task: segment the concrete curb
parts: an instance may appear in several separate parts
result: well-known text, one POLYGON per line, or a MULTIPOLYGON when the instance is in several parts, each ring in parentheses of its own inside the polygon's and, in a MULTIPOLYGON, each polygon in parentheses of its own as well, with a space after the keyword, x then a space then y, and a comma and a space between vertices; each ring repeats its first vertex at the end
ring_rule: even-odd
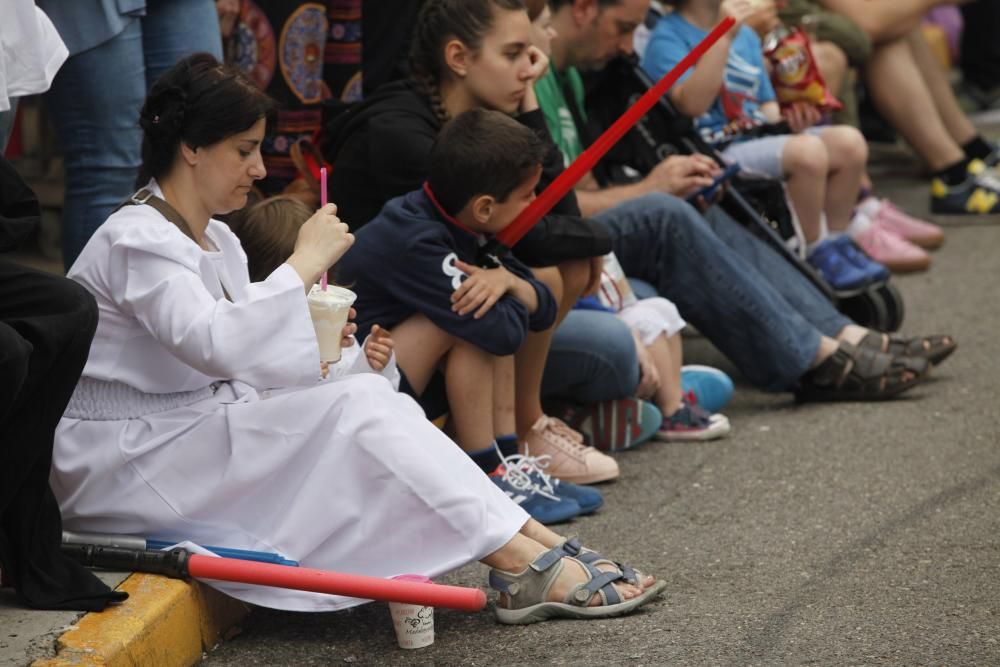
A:
POLYGON ((201 660, 203 652, 214 646, 220 635, 240 621, 250 611, 250 606, 222 594, 199 582, 186 582, 153 575, 134 573, 117 588, 129 593, 129 599, 124 603, 99 613, 87 613, 76 625, 57 639, 56 657, 34 661, 31 667, 112 666, 155 665, 159 667, 188 667, 201 660))

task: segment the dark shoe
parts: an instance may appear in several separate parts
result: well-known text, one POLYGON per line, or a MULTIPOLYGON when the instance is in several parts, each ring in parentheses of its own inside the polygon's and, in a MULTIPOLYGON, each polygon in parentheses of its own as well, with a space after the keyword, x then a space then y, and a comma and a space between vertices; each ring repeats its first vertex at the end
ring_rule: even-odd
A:
POLYGON ((925 358, 933 365, 937 365, 953 353, 957 346, 957 342, 950 336, 944 335, 910 338, 895 334, 885 334, 873 331, 869 331, 859 343, 859 347, 889 354, 898 357, 925 358))
POLYGON ((864 401, 886 400, 908 390, 919 383, 926 377, 930 364, 926 358, 899 357, 865 348, 860 348, 842 341, 836 352, 802 377, 795 394, 798 401, 832 401, 841 400, 864 401))
POLYGON ((933 178, 931 185, 931 212, 937 214, 993 214, 1000 213, 1000 185, 989 167, 982 160, 972 160, 969 165, 969 176, 960 185, 948 186, 941 178, 933 178))

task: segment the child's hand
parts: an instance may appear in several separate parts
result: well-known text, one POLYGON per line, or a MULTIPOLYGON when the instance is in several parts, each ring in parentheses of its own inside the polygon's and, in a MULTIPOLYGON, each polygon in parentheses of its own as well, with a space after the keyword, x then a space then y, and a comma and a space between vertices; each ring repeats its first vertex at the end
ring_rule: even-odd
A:
POLYGON ((505 268, 485 269, 456 260, 455 267, 469 275, 451 295, 452 311, 462 316, 474 311, 474 319, 478 319, 485 315, 499 299, 511 289, 513 282, 513 275, 505 268))
POLYGON ((352 306, 349 311, 348 320, 349 320, 342 330, 341 348, 348 348, 353 345, 353 341, 352 337, 357 330, 357 325, 352 322, 356 317, 356 311, 352 306))
POLYGON ((816 106, 808 102, 798 101, 787 108, 782 110, 782 114, 791 129, 793 133, 798 133, 815 125, 821 120, 822 116, 816 106))
POLYGON ((754 0, 723 0, 720 7, 720 18, 731 17, 736 21, 735 29, 741 26, 745 20, 758 10, 757 2, 754 0))
POLYGON ((369 336, 366 341, 364 350, 369 364, 374 371, 382 371, 388 364, 391 357, 394 344, 389 331, 382 328, 378 325, 373 325, 369 336))
POLYGON ((321 378, 326 379, 329 374, 329 363, 325 361, 321 361, 321 378))

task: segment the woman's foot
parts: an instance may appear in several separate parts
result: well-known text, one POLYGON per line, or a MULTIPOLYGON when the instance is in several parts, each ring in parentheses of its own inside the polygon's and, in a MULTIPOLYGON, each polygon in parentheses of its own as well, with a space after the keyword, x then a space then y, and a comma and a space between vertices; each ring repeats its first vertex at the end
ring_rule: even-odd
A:
POLYGON ((895 334, 888 334, 870 330, 858 343, 859 347, 866 348, 898 357, 909 357, 926 359, 933 365, 937 365, 953 353, 957 346, 957 342, 949 335, 936 335, 910 338, 895 334))
POLYGON ((665 581, 654 581, 646 588, 625 581, 625 576, 612 561, 604 560, 587 563, 566 555, 561 545, 540 554, 527 566, 517 572, 494 569, 490 571, 490 585, 501 594, 495 609, 499 622, 509 624, 526 624, 559 617, 583 619, 619 616, 630 612, 653 599, 666 587, 665 581))

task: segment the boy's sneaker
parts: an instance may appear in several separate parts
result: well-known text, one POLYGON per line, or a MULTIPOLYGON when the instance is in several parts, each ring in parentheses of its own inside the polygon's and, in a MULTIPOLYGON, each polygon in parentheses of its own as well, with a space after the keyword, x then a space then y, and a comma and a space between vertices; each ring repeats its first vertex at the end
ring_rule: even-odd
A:
POLYGON ((523 450, 538 456, 549 456, 547 470, 549 474, 562 480, 579 484, 588 484, 611 480, 619 477, 619 468, 614 459, 592 447, 583 444, 581 435, 558 419, 543 415, 532 427, 522 443, 523 450))
POLYGON ((602 506, 604 501, 603 496, 597 489, 560 480, 549 475, 545 471, 549 464, 550 456, 532 456, 528 454, 518 454, 504 459, 504 467, 510 468, 515 467, 525 472, 538 487, 557 497, 576 501, 580 508, 580 514, 588 514, 594 512, 602 506))
POLYGON ((730 377, 722 371, 708 366, 696 365, 684 365, 681 369, 681 382, 682 392, 686 395, 693 395, 696 399, 695 403, 709 413, 716 413, 729 403, 734 393, 734 386, 730 377))
POLYGON ((968 167, 969 175, 963 183, 949 187, 941 178, 933 178, 931 185, 931 212, 937 214, 993 214, 1000 213, 1000 183, 995 176, 990 173, 991 169, 982 160, 972 160, 968 167))
POLYGON ((489 476, 495 485, 539 523, 550 524, 566 521, 580 514, 582 509, 575 500, 560 497, 538 486, 527 473, 516 467, 508 467, 501 465, 489 476))
POLYGON ((684 398, 681 406, 675 413, 664 419, 662 426, 656 436, 658 440, 669 441, 701 441, 717 439, 728 435, 731 429, 728 418, 720 414, 710 414, 688 399, 684 398))
POLYGON ((857 266, 844 255, 838 247, 834 239, 826 239, 817 245, 809 255, 807 260, 820 274, 827 283, 835 290, 850 290, 863 287, 874 281, 870 272, 857 266))
POLYGON ((600 402, 580 407, 570 407, 563 413, 565 421, 574 429, 582 435, 584 443, 602 451, 620 451, 632 448, 652 438, 662 422, 662 415, 657 407, 651 403, 633 397, 600 402))

